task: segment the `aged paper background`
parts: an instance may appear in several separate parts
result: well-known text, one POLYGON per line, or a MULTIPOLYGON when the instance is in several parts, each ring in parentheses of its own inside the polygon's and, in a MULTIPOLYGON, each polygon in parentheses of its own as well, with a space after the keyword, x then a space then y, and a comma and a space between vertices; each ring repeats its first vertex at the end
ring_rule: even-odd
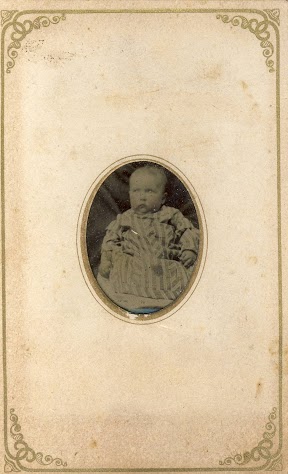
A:
MULTIPOLYGON (((2 54, 2 79, 5 108, 2 116, 4 175, 5 232, 4 397, 4 439, 7 431, 6 472, 22 466, 39 471, 63 469, 79 471, 103 469, 189 470, 280 469, 281 415, 285 422, 285 407, 281 401, 281 386, 287 372, 287 347, 284 343, 279 360, 280 295, 279 290, 279 184, 288 172, 284 157, 287 147, 287 2, 173 2, 167 1, 111 2, 23 2, 1 2, 6 10, 32 10, 18 22, 44 15, 50 18, 68 9, 65 20, 35 29, 22 39, 15 65, 6 74, 7 50, 14 27, 6 30, 2 54), (91 294, 80 269, 77 228, 79 215, 89 188, 105 168, 126 157, 140 153, 161 157, 180 169, 197 191, 206 220, 208 245, 205 266, 196 290, 178 311, 165 320, 147 325, 128 324, 108 313, 91 294), (275 71, 269 72, 260 42, 250 30, 224 22, 216 16, 219 8, 231 18, 240 10, 280 9, 281 70, 277 58, 277 22, 269 25, 275 71), (282 128, 282 179, 279 173, 277 125, 282 128), (15 419, 17 415, 23 437, 15 446, 15 419), (33 458, 33 452, 60 458, 59 465, 51 459, 33 458), (238 468, 236 454, 251 453, 238 468), (262 449, 252 452, 265 437, 267 431, 270 437, 262 449), (281 124, 279 120, 278 96, 281 106, 281 124), (277 89, 277 78, 281 80, 281 91, 277 89)), ((262 17, 251 10, 241 16, 262 21, 262 17)), ((282 229, 287 231, 287 217, 282 210, 282 229)), ((283 203, 287 197, 287 187, 282 186, 283 203)), ((1 446, 3 468, 5 452, 1 446)))

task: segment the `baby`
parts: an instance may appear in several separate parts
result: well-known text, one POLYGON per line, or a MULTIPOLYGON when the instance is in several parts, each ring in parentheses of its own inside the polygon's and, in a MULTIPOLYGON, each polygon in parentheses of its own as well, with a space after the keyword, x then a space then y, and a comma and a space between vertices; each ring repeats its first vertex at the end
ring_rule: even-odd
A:
POLYGON ((167 176, 162 168, 148 165, 137 169, 131 174, 129 190, 131 209, 119 215, 107 228, 101 250, 101 259, 99 270, 101 276, 108 279, 116 293, 128 294, 156 299, 165 299, 174 300, 185 288, 193 271, 192 267, 196 260, 199 246, 199 230, 195 228, 189 220, 176 208, 165 206, 167 176))

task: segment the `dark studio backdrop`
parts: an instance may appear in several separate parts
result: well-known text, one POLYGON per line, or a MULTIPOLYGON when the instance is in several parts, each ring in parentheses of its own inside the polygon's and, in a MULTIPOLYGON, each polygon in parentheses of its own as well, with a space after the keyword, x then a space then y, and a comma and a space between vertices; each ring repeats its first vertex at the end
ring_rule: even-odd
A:
MULTIPOLYGON (((88 217, 87 226, 86 241, 89 261, 94 275, 96 276, 100 261, 101 251, 101 246, 105 231, 110 222, 115 219, 118 214, 122 213, 130 208, 129 193, 129 178, 133 171, 138 168, 147 165, 154 164, 146 161, 131 162, 121 167, 120 167, 109 175, 100 187, 92 203, 88 217)), ((192 222, 195 227, 199 228, 199 224, 195 207, 189 193, 183 184, 174 174, 162 166, 154 165, 163 168, 167 176, 166 198, 165 205, 177 208, 192 222)))

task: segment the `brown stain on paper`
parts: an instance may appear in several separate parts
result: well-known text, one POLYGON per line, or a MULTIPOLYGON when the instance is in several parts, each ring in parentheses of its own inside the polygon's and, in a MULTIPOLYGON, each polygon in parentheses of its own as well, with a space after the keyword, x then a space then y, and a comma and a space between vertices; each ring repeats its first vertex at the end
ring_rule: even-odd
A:
MULTIPOLYGON (((134 91, 125 95, 118 93, 106 95, 104 99, 107 104, 111 106, 117 107, 125 105, 134 106, 135 102, 139 100, 145 100, 150 101, 153 99, 154 95, 161 91, 164 88, 155 88, 157 89, 145 90, 139 91, 136 95, 134 91)), ((149 106, 149 102, 145 107, 146 110, 149 106)))
POLYGON ((95 439, 91 439, 93 440, 91 441, 89 446, 93 449, 97 447, 97 441, 95 439))
POLYGON ((258 398, 262 392, 263 388, 262 378, 261 380, 260 378, 256 385, 256 391, 255 398, 258 398))
POLYGON ((222 75, 222 65, 220 64, 218 64, 210 68, 205 71, 204 70, 203 78, 206 79, 215 80, 219 79, 222 75))
POLYGON ((249 87, 247 83, 245 81, 241 80, 240 83, 243 91, 248 98, 253 102, 252 107, 252 111, 256 112, 259 117, 260 117, 259 105, 258 103, 253 96, 249 91, 249 87))
POLYGON ((244 81, 242 79, 241 84, 243 91, 246 91, 248 88, 248 84, 244 81))
POLYGON ((24 344, 21 344, 21 349, 23 350, 24 354, 23 353, 24 357, 32 356, 31 355, 31 349, 28 345, 24 344))
POLYGON ((278 338, 277 340, 273 340, 270 345, 269 348, 269 353, 273 356, 277 355, 278 353, 278 349, 279 343, 278 338))
POLYGON ((77 160, 79 156, 78 157, 78 153, 74 145, 70 151, 69 156, 69 157, 72 161, 76 161, 77 160))
MULTIPOLYGON (((269 352, 271 355, 273 360, 272 361, 276 372, 278 373, 279 371, 279 341, 280 340, 276 339, 271 342, 271 343, 269 347, 269 352)), ((283 374, 288 376, 288 346, 287 346, 283 349, 282 354, 283 374)))
POLYGON ((248 259, 247 258, 249 264, 252 265, 256 265, 258 263, 258 259, 257 256, 249 256, 248 259))

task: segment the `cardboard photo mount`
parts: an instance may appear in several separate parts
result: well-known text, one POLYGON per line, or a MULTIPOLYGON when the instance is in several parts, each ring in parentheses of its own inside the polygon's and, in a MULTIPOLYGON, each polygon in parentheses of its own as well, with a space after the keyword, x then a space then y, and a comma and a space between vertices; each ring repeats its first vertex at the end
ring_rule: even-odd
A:
POLYGON ((3 428, 1 432, 1 455, 3 472, 233 472, 284 471, 287 467, 287 303, 287 244, 287 89, 288 4, 285 0, 213 1, 126 0, 56 1, 17 0, 1 3, 1 119, 2 371, 3 428), (149 156, 179 175, 193 197, 200 216, 201 248, 196 277, 184 294, 149 324, 129 320, 101 292, 86 260, 86 216, 93 193, 106 176, 122 164, 132 162, 134 157, 149 156))

